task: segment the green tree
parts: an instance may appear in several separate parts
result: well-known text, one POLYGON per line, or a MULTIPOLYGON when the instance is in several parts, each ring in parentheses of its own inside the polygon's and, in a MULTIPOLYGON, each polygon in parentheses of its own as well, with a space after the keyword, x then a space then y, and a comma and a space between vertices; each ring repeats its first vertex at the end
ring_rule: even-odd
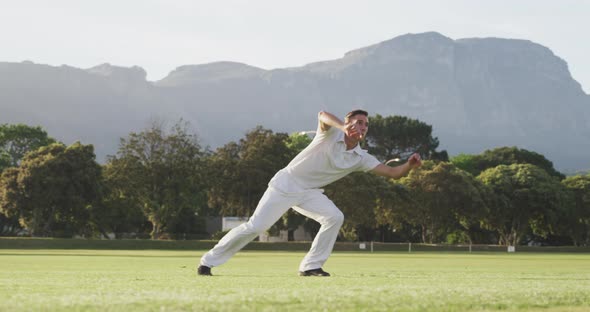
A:
POLYGON ((211 168, 210 174, 209 205, 221 215, 228 216, 248 216, 252 214, 267 187, 268 183, 276 172, 286 166, 294 156, 294 151, 287 146, 289 139, 288 135, 284 133, 275 133, 271 130, 259 126, 245 134, 244 138, 240 139, 239 143, 231 142, 218 149, 212 156, 210 164, 211 168))
POLYGON ((390 240, 408 242, 417 242, 421 241, 421 228, 408 222, 407 214, 413 209, 415 202, 412 197, 409 189, 398 181, 389 180, 388 183, 378 185, 376 189, 378 195, 375 207, 375 222, 381 236, 381 241, 386 241, 386 236, 390 240))
POLYGON ((18 183, 19 170, 15 167, 5 169, 0 175, 0 224, 3 234, 9 234, 14 231, 16 227, 20 228, 20 224, 18 220, 24 199, 18 183))
POLYGON ((103 209, 95 217, 96 222, 103 228, 105 232, 110 232, 115 234, 116 238, 122 238, 121 234, 128 233, 148 233, 154 228, 143 212, 142 202, 137 198, 141 198, 143 188, 139 187, 135 190, 132 186, 138 182, 132 179, 137 175, 129 175, 129 172, 139 173, 143 170, 138 161, 131 161, 127 158, 112 158, 108 163, 103 166, 103 175, 105 183, 105 189, 103 199, 103 209))
MULTIPOLYGON (((481 155, 459 154, 450 158, 450 162, 457 167, 473 175, 474 177, 478 175, 482 170, 478 169, 480 167, 480 163, 481 155)), ((484 168, 484 170, 489 168, 484 168)))
POLYGON ((493 168, 499 165, 524 164, 531 164, 545 170, 551 175, 561 179, 565 178, 565 176, 554 169, 552 162, 548 160, 542 155, 535 152, 524 149, 520 149, 516 147, 501 147, 490 150, 486 150, 481 155, 469 155, 461 154, 455 157, 453 157, 451 161, 460 168, 476 176, 486 169, 493 168))
POLYGON ((439 142, 438 138, 432 137, 432 126, 426 124, 421 121, 402 116, 393 116, 383 117, 378 114, 374 117, 370 117, 369 120, 370 127, 366 138, 369 152, 383 162, 392 159, 398 158, 404 160, 416 151, 425 159, 448 160, 448 156, 446 151, 436 152, 439 142))
POLYGON ((379 191, 388 190, 388 182, 384 178, 371 174, 357 172, 349 175, 325 187, 325 193, 345 215, 345 220, 341 230, 341 233, 346 240, 374 240, 375 233, 377 229, 375 213, 379 196, 379 191))
POLYGON ((300 152, 304 149, 311 143, 312 139, 304 132, 297 132, 290 134, 286 142, 287 147, 291 150, 294 155, 298 154, 300 152))
MULTIPOLYGON (((33 127, 22 124, 2 124, 0 127, 0 174, 5 169, 11 167, 17 167, 20 161, 27 152, 36 150, 41 147, 56 142, 53 138, 48 137, 47 133, 40 127, 33 127)), ((16 217, 10 218, 0 214, 0 234, 5 228, 8 234, 17 230, 19 222, 16 217)))
POLYGON ((70 236, 76 234, 91 235, 93 231, 91 216, 94 210, 100 209, 101 187, 101 167, 96 163, 93 146, 76 143, 68 147, 62 144, 55 143, 26 154, 18 167, 10 168, 4 171, 0 179, 0 210, 9 217, 15 216, 19 218, 21 225, 30 231, 33 236, 70 236))
POLYGON ((406 225, 400 216, 407 207, 410 200, 406 188, 395 181, 371 174, 358 172, 349 175, 329 185, 325 189, 327 196, 332 199, 346 217, 341 230, 341 235, 344 239, 354 241, 358 240, 363 241, 383 240, 406 225))
POLYGON ((11 166, 11 158, 8 152, 4 150, 0 150, 0 173, 6 168, 7 168, 11 166))
POLYGON ((500 165, 482 172, 477 178, 492 189, 497 196, 497 200, 490 207, 490 212, 484 220, 488 226, 498 231, 500 238, 500 244, 511 245, 517 245, 529 230, 535 235, 543 237, 555 232, 554 228, 561 210, 566 206, 567 194, 557 178, 551 176, 544 170, 534 165, 528 164, 513 164, 511 165, 500 165))
POLYGON ((16 167, 27 152, 33 151, 43 146, 46 146, 56 142, 53 138, 48 137, 47 133, 40 126, 33 127, 22 124, 2 124, 0 127, 0 173, 4 168, 11 167, 16 167))
POLYGON ((572 197, 571 207, 558 223, 561 232, 569 236, 575 245, 590 245, 590 175, 578 175, 569 177, 568 177, 560 182, 571 192, 573 199, 572 197))
MULTIPOLYGON (((20 228, 19 224, 18 219, 19 218, 15 217, 10 218, 3 214, 0 208, 0 235, 8 235, 15 234, 20 228)), ((7 168, 11 167, 11 160, 9 154, 5 150, 0 150, 0 174, 7 168)))
POLYGON ((422 242, 437 243, 445 240, 447 234, 459 231, 465 234, 469 241, 473 242, 472 231, 479 229, 480 221, 487 213, 487 202, 489 194, 483 185, 466 172, 447 162, 435 163, 427 160, 422 167, 413 171, 400 182, 409 190, 411 199, 406 210, 400 212, 402 216, 408 223, 420 226, 422 230, 422 242))
MULTIPOLYGON (((149 128, 139 133, 130 133, 127 138, 122 138, 117 155, 109 158, 107 166, 107 180, 110 184, 108 199, 110 214, 115 216, 124 209, 123 205, 131 205, 129 213, 135 218, 139 207, 152 226, 151 237, 157 240, 164 233, 172 233, 182 231, 204 230, 202 226, 196 227, 197 223, 206 210, 206 188, 205 163, 206 151, 200 145, 197 135, 189 132, 189 124, 180 120, 167 132, 163 122, 154 121, 149 128)), ((108 215, 102 217, 108 219, 108 215)))

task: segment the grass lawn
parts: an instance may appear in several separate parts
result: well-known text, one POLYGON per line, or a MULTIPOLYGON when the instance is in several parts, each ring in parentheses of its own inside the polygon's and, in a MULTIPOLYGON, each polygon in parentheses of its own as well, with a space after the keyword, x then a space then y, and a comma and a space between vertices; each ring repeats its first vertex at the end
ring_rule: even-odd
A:
POLYGON ((202 252, 150 250, 142 251, 88 250, 28 250, 0 249, 0 311, 253 311, 486 311, 501 310, 568 311, 590 311, 590 254, 482 253, 383 253, 335 252, 324 268, 334 276, 327 278, 297 276, 297 268, 304 252, 282 252, 252 251, 240 252, 225 265, 213 269, 213 277, 197 277, 195 267, 202 252))

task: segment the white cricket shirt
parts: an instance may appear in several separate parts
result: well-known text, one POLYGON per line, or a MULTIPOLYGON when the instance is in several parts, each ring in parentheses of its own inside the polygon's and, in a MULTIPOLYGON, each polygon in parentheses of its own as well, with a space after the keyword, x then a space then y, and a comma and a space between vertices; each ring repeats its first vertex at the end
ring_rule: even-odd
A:
POLYGON ((273 177, 269 183, 270 186, 283 192, 290 193, 301 192, 307 190, 320 188, 333 182, 353 172, 360 171, 368 171, 373 169, 381 163, 373 156, 369 154, 358 145, 354 148, 347 151, 344 139, 345 133, 335 127, 332 127, 326 131, 322 131, 318 130, 317 134, 309 145, 294 158, 286 167, 281 170, 273 177))

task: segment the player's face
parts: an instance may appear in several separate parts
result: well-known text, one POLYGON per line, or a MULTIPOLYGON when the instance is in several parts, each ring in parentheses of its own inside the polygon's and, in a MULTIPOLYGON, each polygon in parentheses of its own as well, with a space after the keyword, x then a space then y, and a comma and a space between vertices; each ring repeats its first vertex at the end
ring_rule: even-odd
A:
POLYGON ((367 116, 361 114, 357 114, 349 118, 349 123, 353 124, 353 128, 357 130, 357 135, 356 133, 355 138, 359 140, 363 140, 365 137, 368 130, 368 125, 369 127, 367 116))

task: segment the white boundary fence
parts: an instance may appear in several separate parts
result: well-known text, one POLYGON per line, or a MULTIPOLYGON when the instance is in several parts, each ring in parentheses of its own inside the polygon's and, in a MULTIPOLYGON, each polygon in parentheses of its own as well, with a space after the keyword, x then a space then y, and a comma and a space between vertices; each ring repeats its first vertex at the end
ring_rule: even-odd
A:
MULTIPOLYGON (((336 251, 355 251, 378 252, 385 251, 408 252, 438 251, 443 252, 465 252, 469 253, 474 252, 506 252, 513 253, 518 250, 515 246, 492 245, 470 244, 458 244, 454 245, 448 244, 440 244, 406 243, 386 243, 369 241, 367 242, 337 242, 335 248, 336 251)), ((518 249, 525 251, 542 251, 543 249, 560 248, 558 247, 539 247, 519 246, 518 249)))

